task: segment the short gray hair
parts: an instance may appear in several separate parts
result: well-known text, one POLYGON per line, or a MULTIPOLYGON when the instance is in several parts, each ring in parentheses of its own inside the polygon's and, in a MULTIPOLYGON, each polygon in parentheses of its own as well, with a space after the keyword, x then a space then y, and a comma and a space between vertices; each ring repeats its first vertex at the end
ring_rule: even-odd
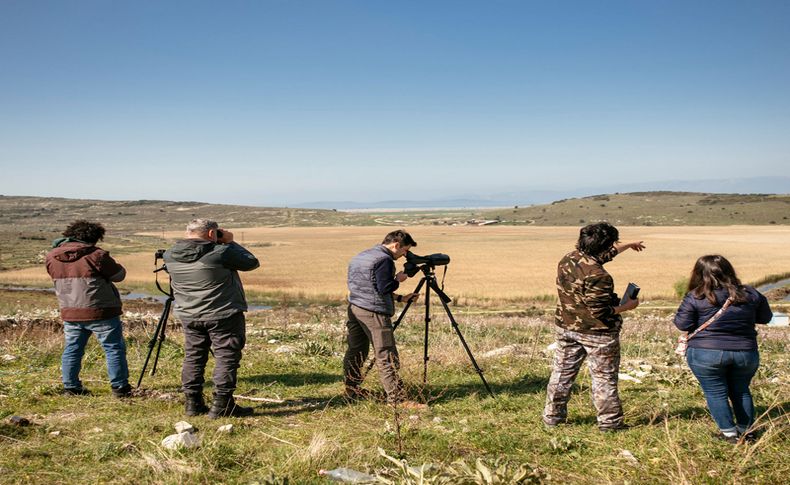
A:
POLYGON ((187 233, 198 234, 202 236, 206 236, 210 229, 218 229, 219 227, 218 223, 214 221, 207 219, 199 219, 194 219, 187 224, 186 229, 187 233))

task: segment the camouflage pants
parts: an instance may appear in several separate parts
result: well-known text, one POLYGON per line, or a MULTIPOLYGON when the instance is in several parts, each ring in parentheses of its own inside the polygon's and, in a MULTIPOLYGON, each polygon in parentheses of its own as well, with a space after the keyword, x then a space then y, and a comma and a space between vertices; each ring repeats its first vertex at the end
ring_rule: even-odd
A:
POLYGON ((592 381, 592 399, 597 412, 597 424, 602 430, 619 427, 623 421, 623 413, 617 387, 620 358, 620 349, 619 334, 585 334, 556 327, 557 336, 556 340, 557 346, 554 359, 552 372, 547 388, 547 397, 543 415, 544 422, 548 425, 554 425, 567 421, 567 405, 572 385, 580 370, 585 358, 587 358, 592 381))

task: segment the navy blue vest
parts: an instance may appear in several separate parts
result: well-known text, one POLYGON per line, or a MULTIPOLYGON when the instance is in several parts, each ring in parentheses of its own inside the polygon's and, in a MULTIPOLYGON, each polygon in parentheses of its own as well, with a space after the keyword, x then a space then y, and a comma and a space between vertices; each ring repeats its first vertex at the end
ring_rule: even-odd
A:
POLYGON ((350 293, 349 302, 354 305, 373 312, 392 316, 396 312, 392 293, 384 295, 379 294, 376 287, 374 269, 379 262, 387 258, 392 259, 392 255, 388 249, 381 244, 360 253, 351 260, 348 269, 348 286, 350 293))

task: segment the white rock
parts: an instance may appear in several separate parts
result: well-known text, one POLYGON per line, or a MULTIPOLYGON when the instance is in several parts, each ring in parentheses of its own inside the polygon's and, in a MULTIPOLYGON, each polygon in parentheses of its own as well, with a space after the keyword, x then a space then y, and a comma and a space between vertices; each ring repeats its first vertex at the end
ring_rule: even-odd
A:
POLYGON ((294 347, 289 345, 281 345, 274 350, 274 353, 295 353, 298 349, 294 347))
POLYGON ((175 423, 174 427, 177 433, 182 433, 184 432, 193 433, 196 431, 193 425, 185 421, 180 421, 176 423, 175 423))
POLYGON ((99 427, 95 427, 90 431, 93 433, 99 433, 103 432, 103 429, 99 427))
POLYGON ((513 355, 519 352, 522 347, 516 344, 512 344, 504 347, 499 348, 486 352, 481 356, 484 358, 489 358, 502 356, 509 355, 513 355))
POLYGON ((635 457, 629 450, 625 449, 622 449, 618 456, 625 459, 630 465, 635 466, 639 466, 639 462, 635 457))
POLYGON ((623 373, 619 373, 618 376, 619 379, 625 381, 631 381, 637 383, 643 382, 639 379, 628 374, 623 373))
POLYGON ((434 417, 432 421, 435 423, 441 423, 443 421, 441 417, 437 416, 435 417, 434 417))
POLYGON ((182 448, 187 448, 187 449, 200 447, 201 441, 198 435, 186 432, 176 434, 167 436, 161 443, 162 447, 172 450, 176 450, 182 448))
POLYGON ((278 342, 278 340, 276 339, 269 339, 268 342, 270 344, 274 344, 278 342))
POLYGON ((557 342, 554 342, 546 347, 545 350, 548 351, 555 351, 558 347, 558 346, 557 342))
POLYGON ((233 430, 233 424, 225 424, 227 425, 220 426, 217 430, 218 432, 223 433, 231 433, 233 430))
POLYGON ((13 355, 8 354, 4 354, 2 357, 2 360, 10 362, 16 360, 17 357, 13 355))
POLYGON ((59 436, 61 433, 61 431, 53 431, 49 433, 50 436, 55 437, 59 436))

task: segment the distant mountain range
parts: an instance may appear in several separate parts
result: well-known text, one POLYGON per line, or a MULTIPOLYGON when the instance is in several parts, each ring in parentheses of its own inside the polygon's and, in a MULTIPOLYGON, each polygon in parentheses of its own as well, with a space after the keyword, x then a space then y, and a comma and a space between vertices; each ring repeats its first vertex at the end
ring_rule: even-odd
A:
POLYGON ((523 206, 550 203, 557 200, 603 194, 656 191, 756 194, 790 194, 790 177, 777 177, 764 177, 692 180, 667 180, 669 181, 604 185, 562 190, 556 190, 541 188, 505 191, 486 194, 470 194, 426 200, 341 201, 314 201, 288 205, 294 208, 335 209, 342 210, 385 209, 397 208, 410 209, 449 208, 481 208, 523 206))

